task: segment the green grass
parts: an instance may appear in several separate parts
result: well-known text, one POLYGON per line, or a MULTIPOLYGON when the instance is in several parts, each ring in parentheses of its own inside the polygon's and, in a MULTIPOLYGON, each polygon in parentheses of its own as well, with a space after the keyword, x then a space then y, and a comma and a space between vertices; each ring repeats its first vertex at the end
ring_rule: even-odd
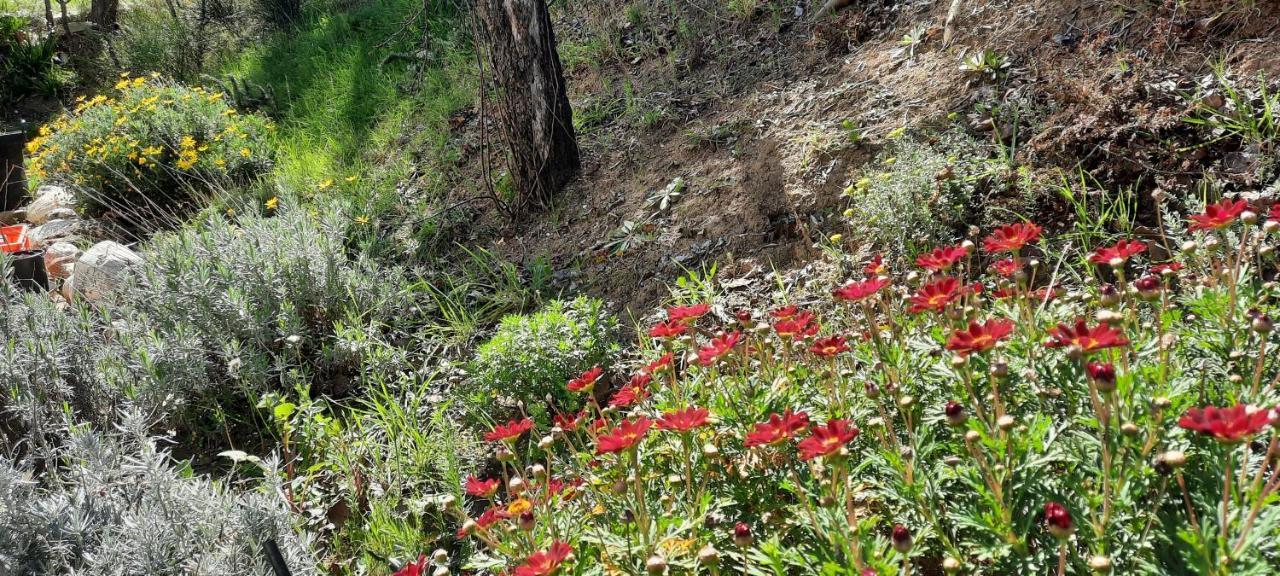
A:
POLYGON ((277 176, 284 188, 297 190, 344 189, 357 195, 407 173, 410 151, 422 150, 427 158, 445 162, 452 156, 448 144, 448 116, 470 103, 475 94, 469 40, 459 33, 461 17, 448 7, 433 7, 423 14, 422 3, 414 0, 374 0, 349 9, 322 3, 312 6, 297 29, 273 35, 229 64, 223 72, 273 89, 279 124, 280 153, 277 176), (425 34, 426 58, 417 57, 425 34), (356 174, 360 178, 350 183, 345 179, 356 174))

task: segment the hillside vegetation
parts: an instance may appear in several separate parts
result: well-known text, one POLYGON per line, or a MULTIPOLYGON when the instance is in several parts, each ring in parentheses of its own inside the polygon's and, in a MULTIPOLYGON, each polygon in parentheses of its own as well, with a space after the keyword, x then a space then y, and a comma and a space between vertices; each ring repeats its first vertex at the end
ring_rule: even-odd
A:
POLYGON ((0 225, 26 229, 0 256, 0 574, 283 574, 393 575, 547 575, 1274 574, 1280 566, 1280 366, 1273 320, 1279 314, 1280 168, 1280 12, 1266 2, 596 0, 549 3, 584 166, 551 205, 512 214, 491 65, 468 3, 366 0, 283 0, 124 0, 115 27, 92 26, 89 1, 32 6, 0 3, 0 126, 22 133, 27 195, 0 213, 0 225))

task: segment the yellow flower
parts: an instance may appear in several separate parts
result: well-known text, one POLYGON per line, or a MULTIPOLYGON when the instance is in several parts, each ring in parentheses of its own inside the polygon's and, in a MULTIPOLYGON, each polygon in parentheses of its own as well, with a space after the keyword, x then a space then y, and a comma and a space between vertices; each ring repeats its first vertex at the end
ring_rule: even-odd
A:
POLYGON ((241 148, 240 152, 241 156, 246 158, 250 157, 251 153, 250 149, 246 147, 242 148, 241 148))
POLYGON ((830 241, 833 243, 837 243, 841 242, 842 238, 843 238, 841 234, 837 233, 838 234, 832 234, 830 237, 830 241))
POLYGON ((180 146, 183 148, 194 148, 196 143, 193 137, 189 135, 184 135, 180 141, 180 146))
POLYGON ((143 149, 142 152, 145 155, 151 156, 160 154, 163 150, 160 146, 151 146, 143 149))
POLYGON ((358 175, 353 175, 346 178, 345 177, 345 181, 349 183, 352 182, 356 181, 358 179, 358 175))
POLYGON ((214 164, 219 167, 223 167, 225 166, 225 162, 222 158, 218 158, 214 160, 214 164))
POLYGON ((279 198, 274 196, 265 202, 265 207, 269 210, 277 210, 279 203, 279 198))
POLYGON ((326 189, 332 186, 334 182, 332 179, 326 179, 316 185, 316 189, 321 191, 326 189))
POLYGON ((520 497, 519 499, 515 500, 508 505, 508 512, 514 516, 516 516, 532 510, 533 506, 529 500, 520 497))
POLYGON ((357 224, 362 225, 367 225, 370 221, 368 217, 363 215, 357 216, 354 220, 357 224))
POLYGON ((888 133, 888 138, 894 139, 902 137, 905 133, 906 127, 902 125, 902 127, 897 128, 888 133))

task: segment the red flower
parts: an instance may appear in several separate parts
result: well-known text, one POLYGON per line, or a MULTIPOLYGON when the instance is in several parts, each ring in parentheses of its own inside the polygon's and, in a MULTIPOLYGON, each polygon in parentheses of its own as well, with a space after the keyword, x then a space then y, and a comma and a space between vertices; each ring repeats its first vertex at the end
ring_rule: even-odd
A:
POLYGON ((654 361, 644 367, 643 372, 650 374, 659 373, 671 367, 673 359, 673 353, 666 353, 654 361))
POLYGON ((1269 210, 1268 216, 1268 220, 1273 221, 1280 222, 1280 202, 1279 202, 1272 205, 1269 210))
POLYGON ((1011 258, 1007 258, 996 262, 992 266, 992 268, 999 276, 1007 278, 1014 276, 1019 270, 1021 266, 1020 262, 1018 260, 1011 258))
POLYGON ((773 326, 774 330, 780 337, 787 338, 802 338, 814 335, 819 331, 819 325, 815 322, 814 315, 808 311, 801 311, 792 318, 775 322, 773 326))
POLYGON ((465 490, 468 495, 484 498, 489 498, 496 494, 498 487, 498 482, 496 479, 480 480, 473 476, 468 476, 465 483, 465 490))
POLYGON ((1095 361, 1091 361, 1086 364, 1086 371, 1090 379, 1101 384, 1114 386, 1116 379, 1116 370, 1112 363, 1104 363, 1095 361))
POLYGON ((566 384, 569 391, 576 392, 589 392, 593 390, 595 385, 603 372, 602 368, 597 365, 586 371, 576 378, 571 380, 566 384))
POLYGON ((752 431, 747 434, 744 445, 749 448, 760 445, 775 445, 790 439, 798 432, 806 427, 809 422, 808 415, 803 412, 797 413, 787 410, 781 415, 774 413, 770 415, 768 421, 755 424, 752 431))
POLYGON ((1044 345, 1049 348, 1066 347, 1078 348, 1083 353, 1090 353, 1107 348, 1128 346, 1129 342, 1120 331, 1106 324, 1100 324, 1092 328, 1087 327, 1085 320, 1077 319, 1073 327, 1063 323, 1050 329, 1051 340, 1044 345))
POLYGON ((586 415, 586 411, 581 411, 576 414, 556 414, 553 418, 553 424, 558 427, 563 431, 568 432, 576 431, 586 415))
POLYGON ((648 385, 651 381, 652 377, 646 374, 638 374, 633 376, 629 383, 617 392, 610 400, 609 405, 613 407, 628 407, 649 397, 648 385))
POLYGON ((786 305, 769 312, 770 316, 776 320, 787 320, 792 318, 799 312, 799 308, 795 305, 786 305))
POLYGON ((738 330, 728 334, 723 334, 712 339, 709 345, 699 350, 698 353, 699 363, 704 366, 709 366, 715 362, 715 360, 732 350, 742 339, 743 335, 738 330))
POLYGON ((860 431, 856 426, 852 426, 847 420, 835 419, 828 421, 826 426, 813 427, 811 436, 801 441, 797 446, 800 452, 801 460, 808 461, 820 456, 829 455, 837 451, 846 444, 856 438, 860 431))
POLYGON ((864 300, 872 296, 889 284, 888 278, 881 278, 877 277, 864 280, 851 282, 843 287, 833 291, 833 296, 837 299, 854 302, 864 300))
POLYGON ((640 417, 635 420, 624 420, 619 425, 597 439, 597 455, 609 453, 617 453, 635 446, 647 433, 653 422, 650 418, 640 417))
POLYGON ((810 347, 810 352, 820 357, 828 358, 849 350, 850 349, 845 338, 838 335, 828 337, 816 340, 810 347))
POLYGON ((963 245, 958 245, 954 246, 944 247, 937 248, 930 252, 918 256, 915 263, 922 268, 932 271, 937 272, 948 270, 958 261, 968 255, 969 248, 963 245))
POLYGON ((1059 539, 1065 539, 1069 537, 1073 531, 1073 523, 1069 511, 1062 504, 1055 502, 1047 502, 1044 507, 1045 521, 1047 528, 1052 535, 1059 539))
POLYGON ((888 267, 884 264, 882 254, 877 253, 872 256, 870 261, 863 267, 863 273, 869 278, 883 275, 888 272, 888 267))
POLYGON ((970 322, 967 329, 958 330, 953 333, 946 344, 946 349, 963 356, 973 353, 981 353, 989 351, 999 342, 1007 338, 1015 326, 1013 321, 1006 319, 994 319, 981 324, 975 321, 970 322))
POLYGON ((1016 252, 1028 244, 1038 239, 1043 229, 1034 223, 1026 222, 1007 225, 998 228, 989 236, 984 239, 984 250, 989 253, 1016 252))
POLYGON ((1219 407, 1209 406, 1202 408, 1189 408, 1179 420, 1178 425, 1182 428, 1210 436, 1223 443, 1238 443, 1261 431, 1270 424, 1271 411, 1248 405, 1238 404, 1231 407, 1219 407))
POLYGON ((538 551, 526 558, 525 563, 515 569, 515 576, 549 576, 556 573, 560 567, 568 558, 572 552, 571 545, 557 540, 546 551, 538 551))
POLYGON ((1053 286, 1046 286, 1037 290, 1032 293, 1032 299, 1036 301, 1045 302, 1055 300, 1059 295, 1059 291, 1053 286))
POLYGON ((673 321, 660 322, 651 328, 649 332, 650 337, 654 338, 665 339, 673 338, 681 335, 685 333, 687 329, 687 325, 680 321, 671 320, 673 321))
POLYGON ((1109 265, 1116 267, 1123 265, 1129 258, 1147 250, 1147 245, 1140 241, 1127 240, 1121 240, 1113 246, 1100 248, 1093 253, 1089 259, 1093 264, 1109 265))
POLYGON ((1168 272, 1172 274, 1175 274, 1183 269, 1183 264, 1179 262, 1166 262, 1164 263, 1156 264, 1151 267, 1151 271, 1153 274, 1162 275, 1168 272))
POLYGON ((426 555, 421 553, 416 562, 412 562, 395 572, 393 576, 426 576, 428 565, 426 555))
POLYGON ((675 322, 692 323, 705 314, 710 310, 710 305, 703 303, 687 306, 675 306, 667 308, 667 314, 670 322, 675 322))
POLYGON ((696 428, 706 425, 708 421, 709 412, 706 408, 691 407, 682 410, 666 412, 657 420, 657 427, 662 430, 688 432, 696 428))
POLYGON ((1246 200, 1231 201, 1223 198, 1219 203, 1206 205, 1204 213, 1190 216, 1193 223, 1188 228, 1193 231, 1202 230, 1214 230, 1223 228, 1233 223, 1245 209, 1247 205, 1246 200))
MULTIPOLYGON (((513 516, 504 508, 494 506, 488 509, 475 519, 476 524, 481 530, 486 529, 503 520, 511 518, 513 516)), ((456 535, 461 538, 467 535, 461 528, 456 535)))
POLYGON ((926 285, 916 294, 910 297, 911 306, 909 308, 910 313, 919 313, 925 311, 941 312, 961 295, 961 284, 955 277, 946 277, 926 285))
POLYGON ((506 424, 498 425, 491 431, 485 434, 485 440, 490 442, 505 441, 513 441, 518 438, 533 427, 533 423, 530 419, 526 418, 519 420, 512 419, 506 424))

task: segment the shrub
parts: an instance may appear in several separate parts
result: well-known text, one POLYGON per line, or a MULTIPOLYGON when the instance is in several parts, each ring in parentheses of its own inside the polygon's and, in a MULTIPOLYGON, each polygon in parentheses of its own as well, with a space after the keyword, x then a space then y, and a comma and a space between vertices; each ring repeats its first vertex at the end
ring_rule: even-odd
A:
POLYGON ((267 137, 271 124, 257 115, 240 115, 223 101, 223 94, 154 78, 123 78, 115 85, 115 96, 99 95, 78 104, 74 109, 41 128, 38 136, 28 143, 29 176, 37 180, 72 185, 86 214, 98 215, 110 210, 129 216, 160 216, 183 212, 225 186, 245 183, 266 171, 272 159, 267 137))
POLYGON ((498 469, 467 483, 472 502, 453 511, 479 550, 465 567, 488 572, 803 574, 1271 574, 1280 563, 1280 365, 1274 352, 1278 343, 1274 245, 1280 208, 1243 200, 1214 203, 1189 221, 1186 249, 1168 263, 1140 238, 1095 248, 1080 269, 1050 277, 1026 255, 1053 247, 1035 224, 1023 222, 994 229, 981 243, 937 247, 909 270, 878 265, 824 299, 788 293, 789 301, 816 302, 808 311, 792 305, 718 325, 705 315, 709 303, 668 309, 668 319, 652 329, 631 384, 608 399, 551 426, 522 420, 495 427, 485 436, 500 456, 498 469), (1082 276, 1088 280, 1069 287, 1047 283, 1082 276))
POLYGON ((904 137, 892 141, 879 159, 879 167, 867 172, 845 192, 852 196, 850 215, 854 230, 896 257, 910 256, 925 246, 952 241, 966 223, 965 219, 974 200, 974 174, 965 172, 981 166, 986 153, 978 143, 957 129, 942 133, 934 144, 904 137))
POLYGON ((23 17, 8 15, 0 15, 0 79, 0 103, 7 107, 29 96, 55 97, 74 80, 74 74, 55 64, 56 40, 53 36, 38 38, 26 31, 30 21, 23 17))
POLYGON ((488 407, 495 400, 520 401, 536 413, 541 411, 546 396, 551 395, 561 403, 569 400, 564 383, 595 364, 607 368, 614 360, 618 352, 616 319, 609 316, 600 300, 584 297, 570 301, 551 301, 541 311, 528 315, 509 315, 503 318, 493 337, 479 348, 472 363, 473 400, 481 407, 488 407))
POLYGON ((72 427, 67 444, 47 454, 53 469, 46 469, 41 482, 31 482, 31 461, 0 461, 0 573, 8 574, 233 575, 270 573, 263 547, 265 540, 275 540, 295 574, 313 574, 318 569, 307 540, 293 530, 291 514, 274 480, 280 476, 273 460, 261 463, 269 484, 256 490, 228 490, 224 484, 193 475, 187 465, 177 463, 145 432, 147 425, 139 416, 124 417, 118 432, 102 433, 87 427, 72 427))

